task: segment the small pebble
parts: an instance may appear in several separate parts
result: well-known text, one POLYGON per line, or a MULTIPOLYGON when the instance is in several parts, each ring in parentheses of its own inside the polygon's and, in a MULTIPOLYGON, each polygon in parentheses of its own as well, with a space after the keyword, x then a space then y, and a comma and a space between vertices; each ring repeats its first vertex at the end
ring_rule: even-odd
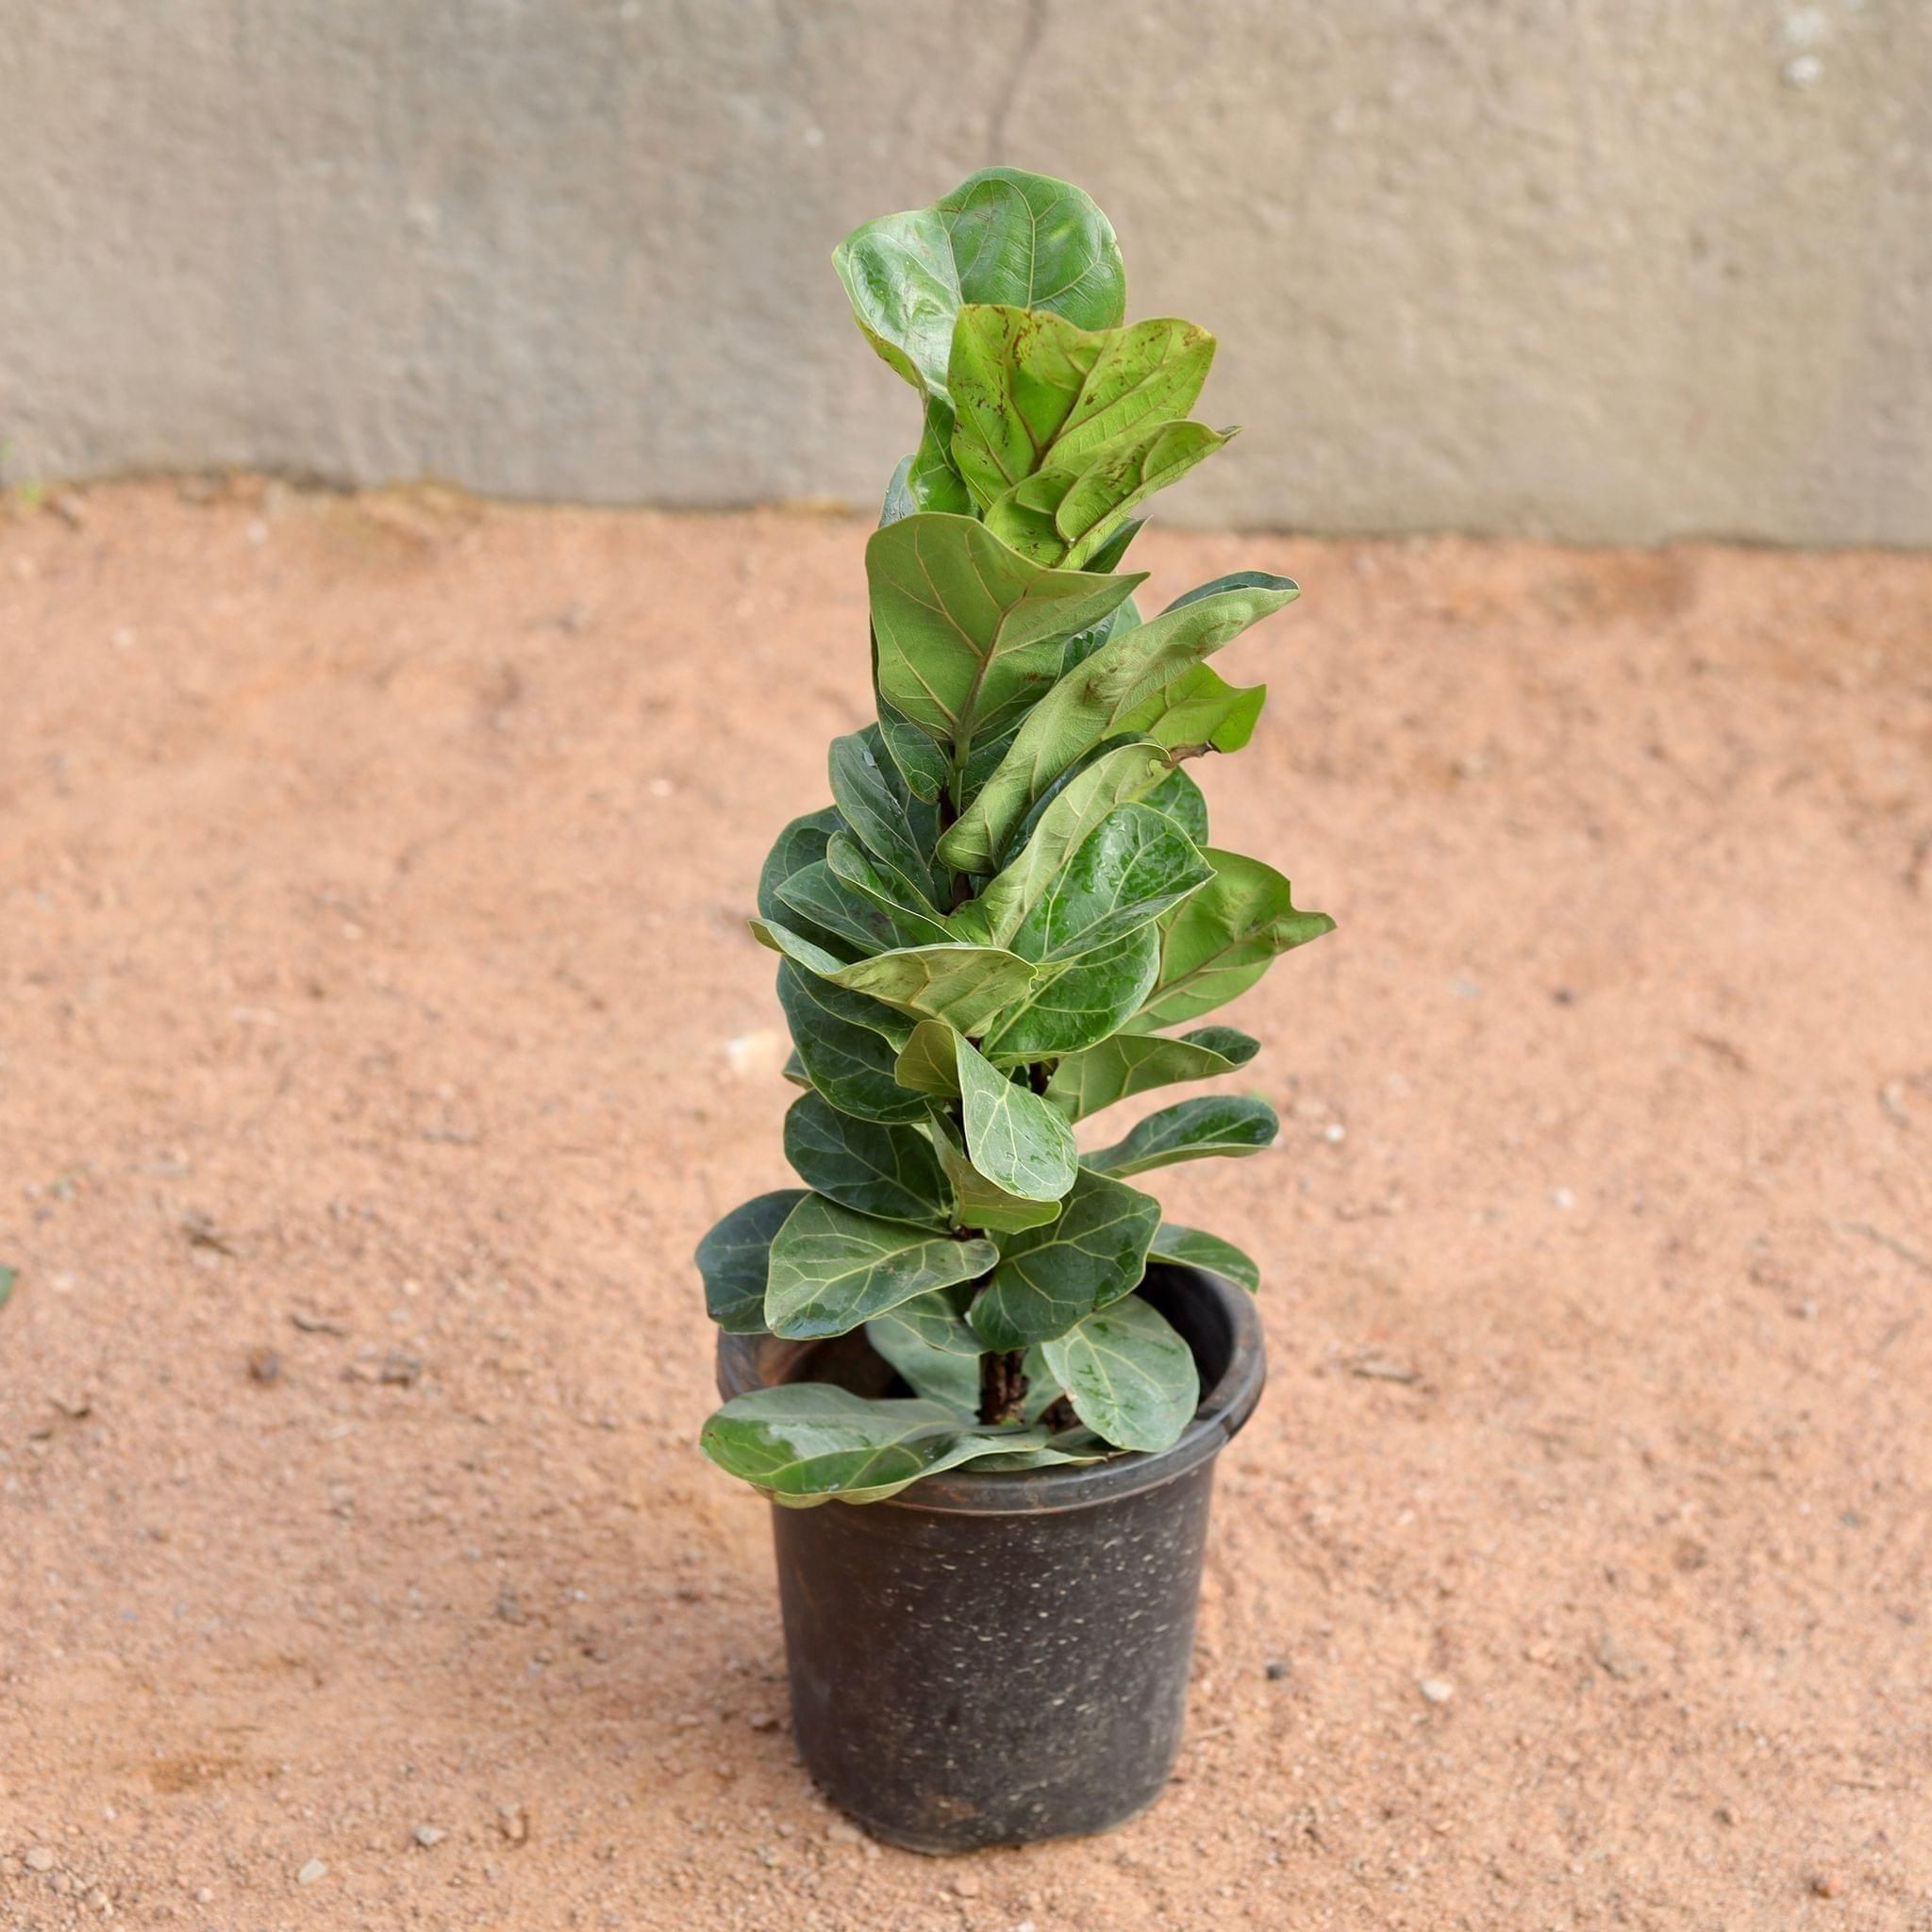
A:
POLYGON ((259 1347, 253 1351, 248 1359, 248 1373, 253 1380, 261 1385, 271 1384, 279 1379, 282 1372, 282 1360, 277 1351, 269 1347, 259 1347))
POLYGON ((980 1894, 981 1885, 978 1878, 969 1874, 962 1874, 952 1880, 951 1889, 955 1896, 964 1899, 975 1898, 980 1894))
POLYGON ((830 1841, 857 1845, 864 1842, 864 1836, 857 1827, 843 1820, 834 1820, 826 1828, 826 1837, 830 1841))
POLYGON ((316 1882, 327 1875, 328 1867, 320 1858, 311 1858, 302 1865, 295 1875, 297 1884, 306 1886, 316 1882))
POLYGON ((1270 1659, 1265 1666, 1265 1675, 1269 1681, 1280 1681, 1286 1679, 1291 1674, 1291 1665, 1286 1659, 1270 1659))
POLYGON ((1812 1875, 1809 1882, 1811 1891, 1821 1898, 1835 1899, 1840 1896, 1843 1890, 1843 1882, 1838 1874, 1830 1872, 1821 1872, 1812 1875))
POLYGON ((755 1731, 764 1733, 775 1731, 779 1726, 780 1719, 775 1715, 767 1711, 759 1711, 750 1714, 748 1721, 750 1727, 755 1731))
POLYGON ((25 1864, 28 1870, 38 1873, 45 1873, 52 1870, 56 1862, 55 1854, 46 1847, 36 1846, 25 1853, 25 1864))
POLYGON ((432 1848, 442 1840, 447 1834, 442 1830, 430 1824, 417 1826, 413 1835, 415 1843, 422 1848, 428 1849, 432 1848))
POLYGON ((1448 1703, 1455 1696, 1455 1687, 1449 1681, 1437 1677, 1426 1677, 1420 1680, 1418 1687, 1423 1697, 1430 1703, 1440 1705, 1448 1703))

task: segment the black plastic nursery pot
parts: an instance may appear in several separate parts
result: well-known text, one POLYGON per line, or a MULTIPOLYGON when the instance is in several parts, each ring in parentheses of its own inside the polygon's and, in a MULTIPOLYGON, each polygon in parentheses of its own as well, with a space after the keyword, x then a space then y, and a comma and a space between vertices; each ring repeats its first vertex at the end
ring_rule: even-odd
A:
MULTIPOLYGON (((1015 1473, 952 1472, 920 1481, 887 1502, 772 1510, 797 1748, 822 1790, 880 1840, 926 1853, 951 1853, 1108 1830, 1151 1805, 1168 1779, 1181 1738, 1215 1458, 1254 1410, 1266 1373, 1254 1302, 1235 1285, 1195 1269, 1156 1264, 1141 1290, 1190 1343, 1200 1371, 1204 1397, 1182 1438, 1164 1453, 1118 1455, 1097 1464, 1015 1473)), ((880 1395, 892 1373, 854 1335, 820 1344, 721 1335, 717 1380, 725 1399, 782 1382, 818 1378, 880 1395)))

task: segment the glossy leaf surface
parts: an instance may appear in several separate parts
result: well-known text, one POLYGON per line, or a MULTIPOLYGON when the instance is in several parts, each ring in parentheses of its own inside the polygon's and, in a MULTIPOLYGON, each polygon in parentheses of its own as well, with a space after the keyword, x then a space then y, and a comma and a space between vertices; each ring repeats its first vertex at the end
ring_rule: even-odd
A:
POLYGON ((1176 1163, 1218 1156, 1242 1157, 1271 1146, 1279 1129, 1274 1109, 1265 1102, 1245 1096, 1223 1095, 1191 1099, 1161 1109, 1140 1123, 1119 1142, 1082 1157, 1085 1166, 1121 1177, 1176 1163))
POLYGON ((698 1244, 694 1257, 704 1284, 708 1313, 727 1334, 765 1333, 764 1303, 771 1242, 781 1225, 805 1194, 804 1190, 789 1189, 765 1193, 742 1204, 716 1223, 698 1244))
POLYGON ((1146 1300, 1131 1295, 1085 1318, 1065 1334, 1042 1344, 1042 1355, 1081 1421, 1108 1441, 1123 1448, 1152 1453, 1170 1447, 1182 1433, 1200 1401, 1198 1371, 1187 1343, 1146 1300))
POLYGON ((860 1214, 814 1193, 797 1203, 773 1238, 765 1298, 765 1324, 774 1334, 794 1339, 839 1336, 916 1295, 984 1275, 997 1261, 997 1250, 986 1240, 958 1241, 906 1224, 860 1214))

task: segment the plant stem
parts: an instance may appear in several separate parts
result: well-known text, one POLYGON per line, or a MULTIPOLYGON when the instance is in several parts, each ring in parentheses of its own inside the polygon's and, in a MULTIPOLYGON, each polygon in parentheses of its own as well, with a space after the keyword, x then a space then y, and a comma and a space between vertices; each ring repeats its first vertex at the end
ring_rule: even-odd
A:
POLYGON ((980 1401, 978 1420, 987 1426, 1020 1422, 1027 1381, 1023 1370, 1024 1351, 984 1353, 980 1357, 980 1401))

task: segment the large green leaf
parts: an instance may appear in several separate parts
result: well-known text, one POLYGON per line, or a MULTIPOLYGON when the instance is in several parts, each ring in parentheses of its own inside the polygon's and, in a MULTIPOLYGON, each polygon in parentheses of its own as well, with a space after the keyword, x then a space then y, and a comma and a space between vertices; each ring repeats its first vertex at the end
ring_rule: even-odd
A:
POLYGON ((1124 721, 1123 728, 1141 734, 1174 753, 1205 750, 1232 754, 1248 744, 1266 701, 1267 686, 1234 687, 1210 665, 1203 664, 1168 684, 1144 706, 1124 721))
POLYGON ((1257 859, 1209 848, 1205 854, 1216 876, 1161 922, 1161 964, 1155 990, 1131 1024, 1136 1031, 1151 1031, 1195 1018, 1227 1002, 1260 979, 1274 956, 1332 931, 1335 923, 1327 915, 1295 909, 1288 878, 1257 859))
POLYGON ((715 1224, 698 1244, 694 1257, 703 1280, 708 1312, 720 1328, 733 1334, 758 1334, 765 1332, 764 1305, 771 1243, 779 1227, 807 1192, 792 1188, 769 1192, 743 1203, 715 1224))
POLYGON ((1109 328, 1121 323, 1125 305, 1125 275, 1110 224, 1088 196, 1063 181, 996 167, 975 174, 930 208, 879 218, 854 230, 835 251, 833 261, 861 328, 884 360, 915 386, 942 400, 956 317, 965 303, 992 303, 1054 311, 1085 328, 1109 328))
POLYGON ((1164 755, 1151 744, 1130 743, 1106 751, 1056 791, 1019 853, 971 904, 991 943, 1008 945, 1025 919, 1047 892, 1057 875, 1116 807, 1143 797, 1158 788, 1170 773, 1164 755))
POLYGON ((947 383, 957 419, 951 444, 955 466, 982 508, 1050 463, 1075 472, 1121 439, 1185 418, 1204 383, 1214 354, 1214 338, 1192 325, 1169 317, 1106 331, 1090 331, 1048 311, 976 304, 960 308, 951 342, 947 383))
POLYGON ((982 1457, 1046 1448, 1052 1438, 1037 1425, 996 1430, 963 1424, 956 1411, 940 1403, 918 1399, 868 1400, 830 1384, 806 1382, 753 1391, 725 1404, 706 1423, 699 1441, 704 1453, 727 1473, 755 1484, 782 1505, 808 1506, 835 1498, 853 1504, 884 1500, 921 1477, 982 1457))
POLYGON ((777 990, 797 1053, 811 1084, 840 1110, 872 1120, 900 1123, 924 1119, 926 1099, 896 1083, 892 1074, 900 1047, 910 1035, 910 1028, 900 1029, 902 1017, 890 1008, 876 1008, 899 1033, 898 1042, 871 1022, 853 1018, 853 1010, 877 1008, 877 1003, 853 996, 786 960, 779 969, 777 990))
POLYGON ((1258 1152, 1272 1144, 1279 1129, 1274 1109, 1262 1100, 1235 1095, 1195 1097, 1165 1108, 1142 1120, 1119 1142, 1081 1157, 1086 1167, 1122 1177, 1163 1166, 1217 1156, 1240 1157, 1258 1152))
POLYGON ((788 1161, 813 1191, 861 1214, 926 1225, 950 1226, 952 1219, 952 1194, 931 1142, 912 1125, 866 1120, 842 1113, 813 1091, 795 1101, 785 1118, 784 1147, 788 1161))
POLYGON ((1187 1343, 1146 1300, 1132 1294, 1086 1317, 1068 1332, 1042 1344, 1042 1355, 1081 1421, 1105 1439, 1122 1448, 1153 1453, 1168 1448, 1178 1439, 1200 1404, 1199 1374, 1187 1343))
POLYGON ((978 1409, 981 1343, 956 1307, 952 1291, 936 1291, 908 1301, 866 1324, 866 1340, 873 1349, 897 1371, 917 1396, 943 1403, 972 1419, 978 1409))
POLYGON ((1076 1176, 1078 1159, 1072 1134, 1061 1115, 1030 1089, 995 1071, 967 1039, 955 1041, 966 1143, 973 1165, 1000 1190, 1035 1201, 1055 1201, 1067 1192, 1076 1176))
POLYGON ((949 753, 921 728, 903 716, 883 695, 877 696, 879 739, 912 797, 928 804, 937 801, 950 775, 949 753))
POLYGON ((1061 1201, 1025 1199, 996 1186, 974 1168, 948 1121, 941 1118, 934 1121, 935 1147, 945 1175, 954 1191, 958 1225, 995 1233, 1007 1233, 1041 1226, 1056 1220, 1061 1211, 1061 1201))
POLYGON ((1214 876, 1212 868, 1173 819, 1144 804, 1129 803, 1113 808, 1055 874, 1011 937, 1011 949, 1024 958, 1052 963, 1076 958, 1117 941, 1138 926, 1147 924, 1214 876))
POLYGON ((926 907, 922 891, 895 866, 874 857, 843 833, 836 833, 828 843, 824 864, 832 878, 887 915, 900 945, 950 944, 955 936, 936 913, 926 907))
POLYGON ((778 924, 841 964, 851 959, 922 942, 926 928, 917 917, 906 917, 861 892, 835 874, 827 859, 821 859, 795 872, 778 887, 779 917, 767 924, 778 924))
POLYGON ((1195 422, 1154 425, 1111 445, 1074 467, 1055 462, 1019 483, 986 509, 986 526, 1016 551, 1038 561, 1079 568, 1104 548, 1141 501, 1175 481, 1231 440, 1234 430, 1217 431, 1195 422))
POLYGON ((998 949, 953 942, 896 949, 847 963, 775 922, 753 921, 752 930, 761 942, 834 986, 921 1019, 939 1019, 964 1032, 977 1031, 988 1019, 1026 995, 1039 969, 1017 955, 998 949))
POLYGON ((1241 1250, 1220 1237, 1175 1224, 1162 1223, 1150 1248, 1150 1259, 1194 1266, 1228 1278, 1251 1293, 1257 1291, 1260 1278, 1258 1265, 1241 1250))
POLYGON ((1063 676, 1028 713, 998 767, 959 820, 940 840, 940 855, 957 871, 982 874, 991 871, 1012 830, 1051 780, 1092 745, 1114 734, 1165 687, 1257 621, 1299 594, 1289 579, 1272 579, 1269 587, 1244 587, 1198 600, 1111 638, 1073 674, 1063 676))
POLYGON ((1175 1039, 1130 1033, 1117 1034, 1085 1051, 1063 1058, 1054 1069, 1045 1096, 1074 1122, 1128 1096, 1166 1085, 1219 1076, 1244 1065, 1259 1048, 1257 1040, 1233 1028, 1214 1025, 1175 1039))
POLYGON ((958 1241, 903 1223, 862 1214, 816 1194, 808 1194, 794 1207, 773 1239, 765 1301, 765 1323, 773 1333, 795 1340, 841 1335, 913 1296, 983 1275, 997 1262, 997 1249, 984 1240, 958 1241))
POLYGON ((1143 1274, 1150 1243, 1160 1220, 1159 1205, 1151 1195, 1084 1170, 1070 1191, 1059 1218, 1050 1226, 1007 1237, 999 1242, 1001 1260, 971 1308, 971 1324, 989 1349, 1014 1350, 1060 1335, 1088 1314, 1132 1291, 1143 1274))
POLYGON ((986 1032, 984 1046, 988 1058, 1002 1066, 1080 1052, 1103 1041, 1137 1012, 1154 985, 1159 963, 1159 927, 1150 923, 1075 960, 1039 985, 1024 1003, 1000 1016, 986 1032))
POLYGON ((866 558, 879 692, 905 717, 965 758, 980 737, 995 736, 1056 681, 1064 668, 1063 641, 1110 615, 1143 579, 1140 576, 1049 569, 1013 553, 971 516, 921 513, 876 531, 867 544, 866 558))
POLYGON ((829 781, 839 811, 853 833, 872 852, 914 883, 929 912, 941 902, 941 890, 934 872, 934 849, 938 829, 936 807, 914 796, 874 725, 832 741, 828 756, 829 781))
MULTIPOLYGON (((782 919, 797 924, 801 914, 809 919, 808 910, 781 896, 790 880, 823 862, 831 835, 843 829, 843 821, 834 806, 793 819, 779 835, 761 869, 756 898, 760 914, 767 919, 782 919)), ((843 942, 845 936, 812 924, 804 935, 836 950, 843 942)))

